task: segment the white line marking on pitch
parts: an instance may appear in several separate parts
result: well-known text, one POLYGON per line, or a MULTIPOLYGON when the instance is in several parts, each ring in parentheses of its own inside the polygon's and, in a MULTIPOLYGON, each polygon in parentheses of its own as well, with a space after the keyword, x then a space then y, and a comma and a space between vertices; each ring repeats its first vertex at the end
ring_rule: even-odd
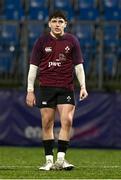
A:
POLYGON ((4 165, 0 166, 0 170, 2 168, 37 168, 37 166, 23 166, 25 165, 21 166, 17 165, 19 166, 9 165, 5 165, 3 166, 4 165))
MULTIPOLYGON (((117 165, 111 165, 113 166, 107 165, 102 166, 104 165, 96 165, 88 166, 84 165, 82 166, 77 166, 76 170, 77 169, 82 168, 121 168, 121 166, 117 165)), ((17 168, 27 168, 25 169, 34 168, 39 168, 39 166, 29 166, 31 165, 27 166, 23 165, 24 166, 20 165, 22 166, 17 165, 19 166, 9 165, 2 165, 1 167, 0 165, 0 169, 10 169, 14 168, 12 169, 17 168)))
POLYGON ((84 165, 86 166, 79 166, 79 168, 121 168, 121 166, 117 165, 111 165, 113 166, 109 165, 92 165, 88 166, 84 165))

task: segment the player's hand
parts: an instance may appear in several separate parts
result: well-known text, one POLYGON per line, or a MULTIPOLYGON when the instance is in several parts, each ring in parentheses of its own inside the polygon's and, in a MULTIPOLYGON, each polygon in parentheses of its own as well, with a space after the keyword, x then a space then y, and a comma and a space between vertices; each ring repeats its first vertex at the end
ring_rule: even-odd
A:
POLYGON ((34 92, 27 92, 26 101, 26 102, 28 106, 33 107, 35 104, 36 106, 36 98, 34 92))
POLYGON ((87 98, 88 94, 86 88, 81 88, 80 93, 80 101, 86 98, 87 98))

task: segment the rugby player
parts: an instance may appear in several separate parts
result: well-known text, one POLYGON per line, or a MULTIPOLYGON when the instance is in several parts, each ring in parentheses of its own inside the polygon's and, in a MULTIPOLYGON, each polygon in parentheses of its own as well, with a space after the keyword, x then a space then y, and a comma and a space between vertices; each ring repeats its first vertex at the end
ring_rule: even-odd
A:
POLYGON ((75 36, 64 31, 67 25, 67 20, 65 15, 61 11, 57 11, 49 16, 48 25, 50 29, 49 33, 45 35, 41 35, 34 44, 30 60, 30 65, 28 75, 27 91, 26 102, 28 106, 33 107, 35 104, 40 110, 42 121, 43 147, 44 145, 45 157, 46 163, 38 169, 43 170, 50 170, 54 168, 57 169, 63 169, 70 170, 74 168, 74 165, 69 163, 65 159, 66 152, 68 148, 70 139, 70 133, 72 125, 74 112, 75 108, 74 89, 74 71, 80 84, 80 94, 79 96, 80 100, 85 99, 88 95, 86 88, 85 78, 85 74, 83 66, 83 60, 79 42, 75 36), (56 111, 58 111, 60 119, 61 125, 58 140, 57 155, 57 159, 54 164, 53 156, 54 140, 54 132, 53 132, 55 116, 56 111), (39 85, 40 89, 40 98, 38 103, 37 103, 34 91, 34 86, 37 73, 38 72, 39 85))

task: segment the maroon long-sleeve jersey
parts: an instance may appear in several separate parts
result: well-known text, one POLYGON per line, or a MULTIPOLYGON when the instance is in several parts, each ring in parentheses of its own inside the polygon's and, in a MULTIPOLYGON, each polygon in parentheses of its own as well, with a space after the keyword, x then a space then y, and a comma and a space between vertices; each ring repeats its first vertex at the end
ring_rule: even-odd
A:
POLYGON ((40 85, 43 86, 63 87, 72 90, 74 87, 73 83, 74 71, 74 66, 84 62, 83 61, 83 60, 79 42, 75 36, 69 33, 65 33, 63 36, 57 39, 51 36, 51 34, 41 36, 38 39, 35 43, 32 52, 30 59, 30 64, 33 64, 39 67, 39 72, 38 76, 40 85))

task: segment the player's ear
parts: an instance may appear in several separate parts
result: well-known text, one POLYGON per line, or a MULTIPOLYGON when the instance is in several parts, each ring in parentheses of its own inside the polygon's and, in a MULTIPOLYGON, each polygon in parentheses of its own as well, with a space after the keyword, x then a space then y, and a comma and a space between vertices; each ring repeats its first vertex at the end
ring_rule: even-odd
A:
POLYGON ((64 28, 68 27, 67 26, 67 22, 65 22, 64 28))
POLYGON ((50 22, 49 20, 48 24, 49 28, 51 27, 50 22))

